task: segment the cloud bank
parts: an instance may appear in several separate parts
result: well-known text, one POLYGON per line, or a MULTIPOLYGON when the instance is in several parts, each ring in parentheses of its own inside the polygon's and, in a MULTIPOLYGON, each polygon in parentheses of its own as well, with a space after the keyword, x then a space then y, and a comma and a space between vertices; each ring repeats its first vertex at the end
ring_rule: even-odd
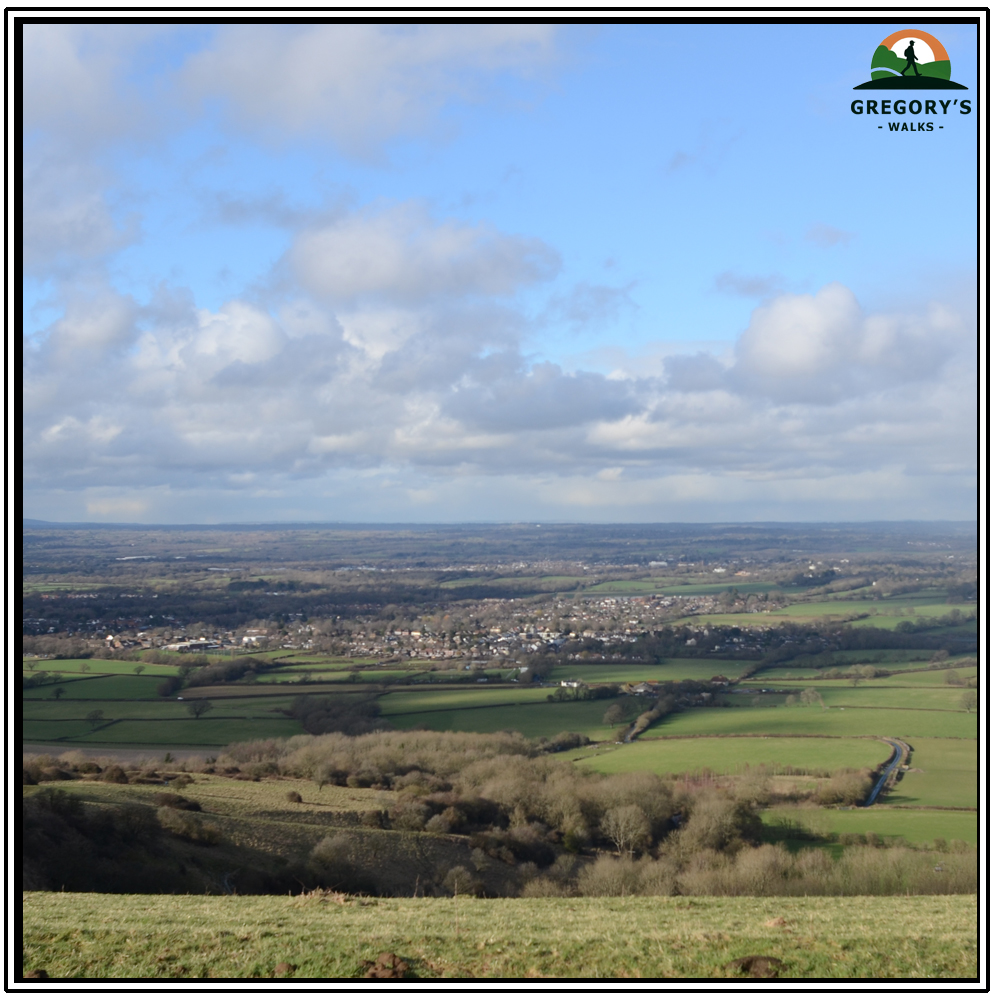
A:
POLYGON ((967 480, 974 467, 974 447, 965 430, 974 416, 974 333, 957 312, 937 303, 911 315, 867 314, 847 287, 831 283, 814 295, 779 295, 753 310, 731 353, 670 355, 644 376, 609 376, 534 360, 522 348, 531 320, 516 303, 519 291, 546 283, 560 267, 558 253, 536 240, 433 218, 417 203, 365 209, 295 235, 272 283, 281 290, 272 303, 233 300, 215 312, 197 308, 183 290, 166 291, 146 307, 104 285, 68 290, 66 315, 25 347, 25 451, 28 488, 74 490, 146 487, 291 490, 294 483, 354 470, 413 469, 428 477, 544 477, 573 479, 575 504, 610 503, 678 476, 689 492, 700 478, 729 481, 847 481, 891 466, 967 480), (577 487, 592 478, 592 495, 577 487))
MULTIPOLYGON (((565 366, 528 350, 549 323, 596 330, 637 309, 628 281, 613 287, 582 280, 553 291, 564 270, 562 247, 482 221, 443 217, 426 201, 400 197, 310 214, 281 194, 215 193, 205 216, 235 227, 264 220, 286 232, 284 252, 250 289, 212 310, 165 277, 144 300, 116 288, 114 255, 144 239, 142 218, 117 176, 113 151, 145 144, 153 150, 178 130, 208 119, 247 141, 316 143, 356 162, 378 161, 399 136, 443 134, 452 108, 498 98, 510 82, 538 78, 559 61, 558 32, 548 25, 456 25, 221 26, 194 40, 167 27, 40 25, 25 26, 25 266, 28 276, 46 283, 54 319, 24 341, 24 475, 30 515, 57 518, 150 519, 237 519, 272 516, 420 519, 557 517, 626 519, 812 517, 968 516, 975 492, 976 325, 952 303, 927 301, 904 313, 865 310, 849 288, 830 282, 813 294, 788 294, 782 276, 721 272, 715 288, 760 301, 726 349, 662 350, 612 373, 565 366), (145 58, 156 44, 169 54, 158 71, 145 58)), ((712 163, 727 136, 676 156, 667 174, 697 160, 712 163)), ((805 237, 821 247, 845 246, 853 235, 818 222, 805 237)))

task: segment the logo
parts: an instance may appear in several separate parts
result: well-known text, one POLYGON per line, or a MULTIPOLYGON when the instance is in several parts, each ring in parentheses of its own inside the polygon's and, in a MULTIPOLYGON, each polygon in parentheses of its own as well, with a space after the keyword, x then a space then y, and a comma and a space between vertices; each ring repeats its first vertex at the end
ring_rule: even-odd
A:
POLYGON ((880 43, 876 49, 871 62, 871 80, 856 86, 854 90, 967 90, 968 88, 951 80, 951 62, 946 50, 939 40, 927 32, 917 29, 906 29, 892 33, 880 43))

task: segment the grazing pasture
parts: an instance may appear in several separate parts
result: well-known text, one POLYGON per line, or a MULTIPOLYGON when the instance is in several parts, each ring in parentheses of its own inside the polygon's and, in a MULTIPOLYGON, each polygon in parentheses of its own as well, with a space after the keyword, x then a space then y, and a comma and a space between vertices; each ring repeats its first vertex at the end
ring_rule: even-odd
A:
POLYGON ((899 838, 915 846, 933 845, 936 840, 952 841, 957 839, 973 846, 979 841, 978 813, 970 811, 923 809, 903 809, 877 805, 869 808, 844 809, 811 807, 767 809, 761 814, 764 821, 781 839, 785 839, 785 829, 798 827, 812 832, 818 837, 835 839, 844 834, 864 835, 871 831, 883 838, 899 838))
POLYGON ((486 684, 482 685, 471 684, 459 689, 434 690, 423 687, 393 691, 379 698, 382 715, 390 718, 402 714, 471 708, 475 709, 508 706, 515 711, 522 705, 544 703, 552 691, 537 687, 520 688, 512 685, 503 686, 486 684))
POLYGON ((934 807, 978 808, 979 788, 979 754, 977 741, 969 739, 921 739, 912 740, 913 751, 909 763, 909 768, 902 781, 884 798, 887 805, 934 807))
POLYGON ((721 774, 737 774, 761 766, 775 769, 798 768, 807 773, 831 772, 841 768, 874 768, 892 756, 890 747, 879 741, 868 739, 791 738, 749 736, 736 737, 642 740, 633 743, 610 747, 595 755, 583 757, 580 750, 566 751, 560 756, 580 760, 581 765, 603 774, 614 774, 635 771, 651 771, 658 774, 693 774, 706 769, 721 774))
MULTIPOLYGON (((66 680, 60 685, 66 688, 64 697, 77 699, 98 700, 114 699, 118 700, 157 699, 157 687, 162 681, 162 677, 118 674, 102 676, 87 676, 83 679, 66 680)), ((24 701, 53 698, 55 688, 51 684, 23 691, 24 701)))
POLYGON ((746 661, 699 658, 673 658, 659 664, 583 663, 563 664, 555 667, 551 675, 551 680, 578 679, 589 684, 616 683, 651 681, 707 680, 717 675, 736 679, 747 667, 746 661))
POLYGON ((493 706, 458 708, 445 711, 431 711, 393 715, 390 720, 397 729, 422 728, 430 730, 483 733, 514 730, 530 738, 551 737, 565 731, 580 733, 594 739, 608 739, 619 726, 611 727, 601 722, 609 704, 605 701, 568 701, 552 703, 528 703, 505 707, 493 706))
POLYGON ((258 719, 250 718, 226 718, 221 712, 217 715, 211 713, 199 719, 165 719, 156 721, 123 719, 94 729, 88 722, 33 722, 24 724, 23 737, 24 743, 49 743, 56 740, 72 745, 158 747, 167 749, 174 746, 220 748, 232 742, 273 737, 288 737, 303 733, 297 721, 279 717, 258 719))
POLYGON ((125 675, 134 675, 137 667, 141 667, 142 676, 163 677, 176 675, 178 668, 184 661, 179 658, 176 664, 158 664, 121 660, 113 660, 94 658, 57 660, 51 659, 23 658, 22 663, 23 674, 29 675, 33 672, 44 671, 61 674, 65 676, 118 674, 125 675))
POLYGON ((970 978, 977 976, 978 901, 968 896, 868 898, 743 898, 437 899, 362 899, 345 897, 123 896, 59 893, 30 893, 23 895, 23 970, 43 968, 51 979, 352 979, 387 951, 404 958, 413 979, 623 979, 728 978, 740 975, 728 964, 745 955, 772 955, 782 962, 780 978, 825 980, 970 978))
POLYGON ((788 707, 783 705, 770 707, 724 708, 705 708, 668 716, 654 723, 640 739, 657 736, 742 734, 859 736, 940 737, 976 739, 978 719, 976 713, 911 709, 802 706, 788 707))
MULTIPOLYGON (((965 712, 960 702, 965 689, 957 687, 935 687, 930 685, 909 687, 882 685, 880 679, 862 682, 856 687, 849 687, 844 684, 817 686, 826 704, 832 708, 836 707, 935 710, 954 712, 965 712)), ((811 685, 796 684, 795 687, 803 688, 811 685)))

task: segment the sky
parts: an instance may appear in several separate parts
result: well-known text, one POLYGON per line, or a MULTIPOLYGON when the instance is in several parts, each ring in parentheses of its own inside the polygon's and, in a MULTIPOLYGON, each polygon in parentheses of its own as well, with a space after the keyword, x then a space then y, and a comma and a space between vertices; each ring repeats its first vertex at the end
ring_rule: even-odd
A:
POLYGON ((48 520, 163 523, 571 521, 575 522, 973 520, 977 502, 977 28, 910 21, 870 25, 246 24, 25 24, 23 38, 24 516, 48 520), (968 99, 973 113, 853 114, 850 102, 886 93, 860 91, 879 41, 902 27, 929 30, 949 52, 953 77, 969 91, 902 92, 904 97, 968 99), (889 121, 938 125, 934 131, 889 132, 889 121))

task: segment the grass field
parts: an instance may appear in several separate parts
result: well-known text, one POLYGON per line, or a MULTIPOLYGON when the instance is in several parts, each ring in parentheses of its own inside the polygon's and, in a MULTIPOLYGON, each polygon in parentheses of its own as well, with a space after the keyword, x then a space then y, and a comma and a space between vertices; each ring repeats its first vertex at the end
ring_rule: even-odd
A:
MULTIPOLYGON (((911 688, 915 689, 938 688, 962 691, 962 687, 948 684, 945 676, 952 670, 964 681, 978 676, 978 667, 956 666, 931 670, 915 664, 918 669, 906 669, 904 664, 901 672, 868 680, 860 680, 857 688, 862 690, 869 687, 886 688, 911 688)), ((785 679, 794 686, 828 686, 847 689, 853 687, 851 681, 840 678, 833 678, 821 672, 817 673, 814 678, 801 672, 783 671, 790 676, 773 672, 760 671, 748 683, 766 681, 784 686, 785 679)), ((889 665, 889 669, 899 669, 898 665, 889 665)))
POLYGON ((708 738, 643 740, 630 744, 606 747, 593 756, 583 756, 580 750, 564 752, 561 756, 579 760, 582 766, 600 773, 613 774, 635 771, 650 771, 660 774, 694 773, 706 768, 721 774, 737 774, 759 765, 800 768, 810 772, 835 770, 839 768, 874 768, 892 755, 887 744, 875 740, 745 737, 708 738))
POLYGON ((979 762, 978 743, 974 740, 940 739, 917 739, 912 742, 913 752, 910 759, 910 769, 896 787, 884 799, 890 805, 934 806, 960 808, 978 808, 978 768, 979 762))
MULTIPOLYGON (((65 698, 99 700, 117 699, 128 700, 157 698, 157 688, 163 679, 154 676, 114 675, 105 676, 87 676, 83 679, 65 681, 61 686, 65 688, 65 698)), ((51 684, 23 691, 24 701, 52 699, 55 689, 51 684)))
MULTIPOLYGON (((831 707, 856 707, 922 709, 931 709, 952 712, 965 712, 960 703, 965 689, 956 687, 882 685, 879 680, 860 682, 856 688, 845 686, 842 682, 838 685, 815 686, 821 693, 826 704, 831 707)), ((813 685, 797 683, 788 687, 805 688, 813 685)))
MULTIPOLYGON (((927 669, 935 649, 921 650, 889 650, 839 651, 829 654, 833 667, 842 671, 849 670, 856 665, 862 666, 872 663, 877 667, 892 670, 927 669)), ((785 676, 801 678, 822 677, 831 663, 825 659, 818 662, 816 656, 803 656, 758 670, 754 677, 771 679, 785 676)))
POLYGON ((259 719, 231 719, 206 716, 200 719, 185 719, 152 721, 124 719, 96 729, 86 722, 54 722, 32 721, 23 723, 22 741, 33 743, 50 743, 57 740, 67 744, 67 749, 74 745, 113 746, 147 746, 168 748, 174 746, 220 748, 232 742, 273 737, 288 737, 301 734, 303 730, 297 721, 279 717, 259 719))
MULTIPOLYGON (((24 703, 22 715, 25 720, 41 720, 80 719, 95 708, 101 708, 106 719, 129 717, 143 720, 190 719, 187 702, 172 698, 130 702, 102 701, 89 701, 83 702, 70 699, 35 701, 24 703)), ((212 712, 202 717, 206 721, 223 716, 239 715, 273 719, 278 713, 270 711, 275 708, 288 708, 291 698, 285 697, 228 699, 213 703, 212 712)))
MULTIPOLYGON (((325 816, 331 812, 356 811, 383 807, 395 799, 394 793, 326 784, 321 790, 314 782, 287 778, 277 781, 241 782, 213 775, 197 774, 185 794, 196 798, 208 813, 235 818, 258 818, 265 813, 280 811, 289 819, 299 817, 305 821, 317 814, 325 816), (304 801, 290 806, 286 795, 291 791, 299 792, 304 801)), ((89 781, 55 782, 54 787, 60 788, 89 803, 111 805, 133 802, 149 804, 163 788, 155 785, 121 785, 89 781)), ((149 763, 162 767, 163 755, 150 753, 149 763)), ((37 787, 25 787, 23 793, 26 797, 41 790, 37 787)))
MULTIPOLYGON (((837 599, 803 600, 778 610, 750 614, 740 613, 727 613, 699 615, 680 620, 685 624, 746 625, 749 621, 776 624, 783 621, 796 622, 826 619, 836 620, 855 619, 850 624, 860 627, 894 629, 902 621, 918 623, 923 619, 937 619, 957 611, 963 616, 976 610, 974 605, 964 605, 959 608, 943 601, 939 597, 866 600, 853 596, 837 599), (859 614, 866 617, 854 619, 859 614)), ((754 588, 738 586, 737 590, 754 588)), ((762 584, 757 589, 765 589, 762 584)))
POLYGON ((175 675, 178 667, 184 661, 180 661, 175 665, 169 665, 98 659, 72 659, 62 660, 25 658, 22 662, 23 673, 29 676, 31 672, 43 671, 70 676, 93 674, 114 674, 133 675, 136 667, 143 666, 142 675, 161 677, 175 675))
POLYGON ((707 680, 717 675, 733 678, 738 677, 746 667, 746 662, 717 659, 695 659, 677 658, 667 660, 661 664, 576 663, 559 665, 552 671, 551 680, 578 679, 591 684, 636 682, 645 680, 654 681, 707 680))
POLYGON ((381 697, 379 701, 383 716, 392 717, 398 715, 441 710, 457 710, 467 708, 487 708, 500 705, 509 705, 516 712, 520 705, 545 703, 547 696, 553 693, 551 689, 534 687, 522 688, 511 685, 501 687, 497 685, 470 685, 463 689, 429 690, 417 687, 411 689, 394 691, 381 697))
POLYGON ((401 729, 416 727, 439 731, 452 731, 486 733, 514 729, 529 738, 550 737, 564 731, 577 732, 595 739, 606 739, 619 727, 609 727, 601 722, 609 703, 604 701, 571 701, 559 703, 529 703, 512 707, 497 707, 469 708, 395 715, 390 718, 394 727, 401 729))
POLYGON ((901 838, 916 846, 930 845, 938 838, 948 841, 961 840, 971 845, 979 843, 978 815, 972 812, 926 809, 903 809, 875 806, 865 809, 834 809, 813 807, 772 809, 762 812, 765 823, 773 827, 780 827, 783 821, 811 830, 819 836, 835 838, 844 833, 863 835, 871 831, 884 838, 901 838))
POLYGON ((977 976, 977 903, 975 897, 943 896, 901 898, 754 898, 504 899, 381 899, 323 903, 316 899, 287 897, 118 896, 60 893, 28 893, 23 896, 23 969, 45 968, 51 979, 271 979, 280 963, 294 968, 279 973, 297 979, 352 979, 382 952, 392 952, 407 960, 416 979, 638 979, 725 978, 735 974, 724 965, 744 955, 772 955, 783 961, 782 978, 828 980, 973 978, 977 976))
POLYGON ((752 708, 704 708, 669 716, 651 726, 642 739, 655 736, 740 734, 860 736, 951 737, 974 740, 977 736, 978 717, 975 713, 910 710, 905 709, 841 707, 824 709, 817 706, 776 707, 752 708))
POLYGON ((978 677, 978 666, 967 667, 958 665, 939 670, 918 671, 895 674, 884 678, 877 678, 879 685, 890 686, 921 687, 947 686, 946 675, 950 670, 954 670, 963 681, 978 677))

